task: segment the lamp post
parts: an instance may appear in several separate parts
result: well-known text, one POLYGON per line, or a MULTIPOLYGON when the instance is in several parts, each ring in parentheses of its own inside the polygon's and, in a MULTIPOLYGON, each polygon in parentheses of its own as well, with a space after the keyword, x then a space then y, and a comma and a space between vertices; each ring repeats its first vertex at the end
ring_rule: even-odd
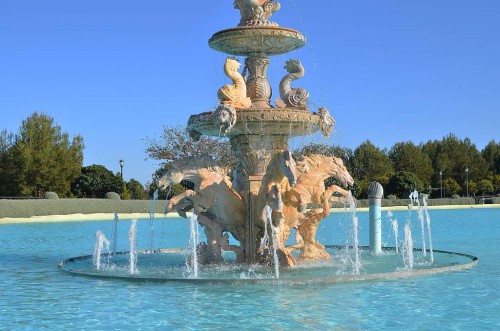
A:
POLYGON ((121 171, 120 169, 121 178, 122 183, 123 181, 123 169, 124 163, 123 159, 120 159, 119 163, 120 165, 121 171))
POLYGON ((439 171, 440 181, 440 190, 441 194, 440 195, 442 199, 443 197, 443 192, 442 177, 442 172, 443 174, 442 170, 439 171))
POLYGON ((467 166, 465 167, 466 181, 466 195, 468 199, 469 196, 469 189, 468 178, 468 174, 469 170, 467 166))

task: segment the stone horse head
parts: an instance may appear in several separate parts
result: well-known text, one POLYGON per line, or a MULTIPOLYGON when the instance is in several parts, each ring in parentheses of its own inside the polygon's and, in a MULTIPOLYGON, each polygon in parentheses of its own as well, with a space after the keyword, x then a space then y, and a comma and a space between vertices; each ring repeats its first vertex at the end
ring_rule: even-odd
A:
POLYGON ((290 151, 286 150, 279 154, 279 161, 278 163, 279 167, 283 174, 288 180, 291 186, 293 187, 297 181, 296 166, 295 160, 294 160, 290 151))
POLYGON ((200 169, 208 169, 222 174, 224 170, 218 166, 218 164, 208 155, 203 155, 199 156, 193 156, 184 158, 170 162, 168 171, 159 179, 159 188, 165 189, 173 185, 178 184, 183 180, 188 180, 192 182, 196 185, 200 179, 200 169))

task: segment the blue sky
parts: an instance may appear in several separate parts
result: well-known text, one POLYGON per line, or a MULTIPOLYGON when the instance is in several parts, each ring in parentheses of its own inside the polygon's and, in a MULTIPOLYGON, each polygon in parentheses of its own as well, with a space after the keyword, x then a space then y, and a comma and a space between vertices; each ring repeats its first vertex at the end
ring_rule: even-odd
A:
MULTIPOLYGON (((237 26, 240 14, 232 8, 232 1, 98 0, 73 1, 61 0, 1 0, 0 5, 0 129, 17 131, 22 120, 35 111, 48 113, 70 135, 81 134, 85 139, 84 165, 101 164, 118 173, 120 158, 125 160, 124 177, 147 183, 160 162, 146 159, 144 138, 160 136, 164 124, 186 124, 190 115, 212 110, 217 99, 216 90, 230 81, 223 74, 223 65, 226 55, 209 49, 207 41, 215 31, 237 26)), ((389 148, 397 141, 423 142, 453 133, 461 138, 470 137, 480 150, 492 139, 500 139, 500 0, 388 0, 330 1, 281 0, 282 9, 271 18, 282 26, 297 29, 307 37, 308 45, 290 54, 272 57, 268 75, 272 88, 277 92, 285 61, 291 58, 300 58, 306 69, 306 76, 293 85, 310 90, 310 100, 329 109, 337 122, 334 132, 327 142, 354 148, 368 138, 377 146, 389 148)), ((317 140, 317 136, 295 140, 294 147, 317 140)))

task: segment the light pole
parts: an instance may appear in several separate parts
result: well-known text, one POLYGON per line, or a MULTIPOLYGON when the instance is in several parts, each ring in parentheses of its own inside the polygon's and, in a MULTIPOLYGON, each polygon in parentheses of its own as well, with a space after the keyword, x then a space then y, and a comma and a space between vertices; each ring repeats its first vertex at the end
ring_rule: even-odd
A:
POLYGON ((441 198, 443 198, 443 192, 442 177, 442 173, 443 173, 441 169, 439 173, 440 179, 440 186, 441 198))
POLYGON ((121 171, 120 169, 121 178, 122 183, 123 181, 123 169, 124 163, 123 159, 120 159, 119 163, 120 165, 121 171))
POLYGON ((469 170, 467 166, 465 167, 466 181, 466 195, 468 199, 469 196, 469 189, 468 178, 468 174, 469 170))

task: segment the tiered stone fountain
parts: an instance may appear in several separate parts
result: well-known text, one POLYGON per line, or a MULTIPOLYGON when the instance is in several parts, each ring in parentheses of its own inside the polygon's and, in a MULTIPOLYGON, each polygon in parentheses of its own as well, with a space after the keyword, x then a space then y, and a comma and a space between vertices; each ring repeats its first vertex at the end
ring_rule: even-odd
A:
MULTIPOLYGON (((303 76, 304 70, 299 60, 288 60, 285 65, 286 73, 279 83, 280 98, 271 106, 271 88, 265 72, 270 63, 269 56, 286 53, 304 46, 305 38, 297 31, 279 26, 267 19, 281 6, 272 0, 235 0, 235 8, 241 11, 241 21, 237 27, 215 33, 209 41, 210 48, 229 54, 246 57, 243 75, 238 71, 241 65, 235 58, 228 57, 224 65, 225 73, 234 82, 219 89, 220 106, 212 111, 191 116, 188 123, 188 130, 193 138, 199 138, 202 134, 214 136, 224 135, 229 138, 233 149, 240 162, 234 171, 232 183, 227 175, 227 169, 220 167, 208 155, 172 161, 169 171, 159 180, 159 186, 168 187, 187 179, 194 184, 194 188, 167 201, 167 211, 175 210, 183 217, 191 209, 191 249, 153 249, 150 235, 150 250, 137 251, 137 220, 132 220, 129 234, 130 252, 116 252, 116 229, 118 217, 114 216, 113 251, 103 254, 103 245, 109 243, 102 232, 98 231, 94 255, 72 258, 59 263, 62 270, 81 275, 130 279, 235 283, 263 283, 272 282, 289 283, 316 282, 329 283, 358 280, 403 277, 465 269, 477 265, 477 258, 468 255, 430 249, 430 262, 426 257, 425 238, 423 229, 425 217, 430 238, 430 221, 424 197, 424 209, 420 204, 418 210, 424 249, 413 248, 410 217, 406 220, 404 245, 396 240, 395 247, 381 247, 380 204, 382 189, 379 184, 370 186, 370 249, 358 245, 357 226, 358 220, 353 199, 349 200, 353 229, 353 245, 351 250, 343 246, 324 246, 315 239, 319 224, 329 213, 331 200, 352 195, 336 185, 325 187, 324 180, 333 176, 344 186, 352 184, 352 179, 340 159, 317 154, 307 155, 295 163, 287 145, 290 138, 320 131, 327 137, 330 133, 335 122, 326 109, 309 110, 307 102, 309 94, 304 88, 291 88, 291 82, 303 76), (279 266, 288 266, 311 261, 313 268, 286 268, 280 277, 279 266), (207 241, 198 245, 196 221, 203 226, 207 241), (296 243, 286 243, 293 229, 296 229, 296 243), (241 244, 231 244, 228 233, 241 244), (275 273, 269 274, 269 265, 274 265, 275 273), (369 262, 361 267, 361 260, 369 262), (201 261, 200 273, 197 261, 201 261), (414 263, 414 252, 418 261, 414 263)), ((390 219, 397 239, 397 220, 390 219)), ((419 195, 415 191, 412 202, 419 195)), ((151 215, 150 228, 155 219, 151 215)))
MULTIPOLYGON (((212 49, 232 55, 246 57, 242 75, 238 71, 240 64, 235 58, 228 57, 224 68, 227 76, 232 79, 233 85, 226 85, 218 91, 220 106, 216 110, 191 116, 188 123, 188 130, 193 138, 197 138, 202 134, 212 136, 224 135, 228 137, 234 152, 239 159, 244 171, 240 171, 241 192, 246 204, 244 252, 245 262, 255 262, 263 227, 262 218, 264 204, 259 202, 259 195, 268 194, 269 190, 260 188, 270 183, 263 183, 271 160, 278 154, 288 150, 288 142, 293 137, 310 134, 322 130, 325 136, 329 135, 335 122, 325 107, 314 112, 308 109, 307 100, 310 94, 303 88, 291 88, 290 83, 304 75, 304 69, 299 60, 291 60, 287 62, 285 68, 288 72, 281 81, 279 89, 280 97, 274 107, 271 103, 272 90, 267 77, 267 69, 271 62, 269 56, 284 54, 303 47, 306 43, 305 37, 298 31, 288 28, 281 27, 269 20, 270 15, 280 9, 280 4, 270 0, 235 0, 234 7, 240 10, 241 20, 238 26, 217 32, 210 38, 209 45, 212 49)), ((280 188, 282 195, 287 189, 280 188)))

